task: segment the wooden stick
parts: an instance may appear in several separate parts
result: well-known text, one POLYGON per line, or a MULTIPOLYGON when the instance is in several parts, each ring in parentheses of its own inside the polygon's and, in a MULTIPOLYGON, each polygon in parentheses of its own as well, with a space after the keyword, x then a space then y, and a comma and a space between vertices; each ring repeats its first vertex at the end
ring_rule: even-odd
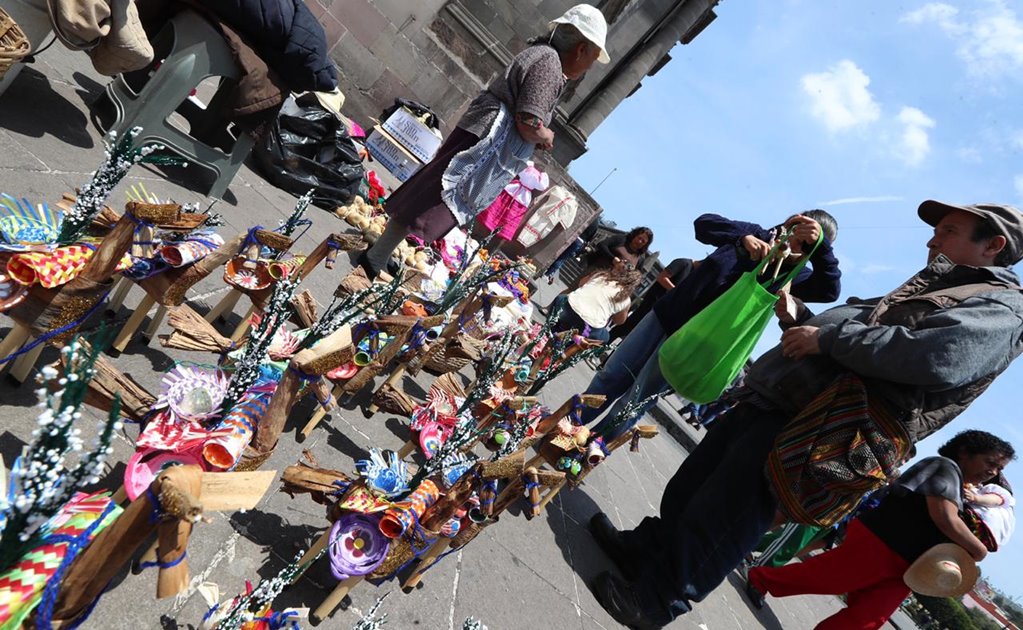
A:
MULTIPOLYGON (((392 372, 378 390, 374 394, 374 396, 386 387, 394 388, 400 382, 406 371, 407 364, 402 363, 392 372)), ((379 406, 374 402, 369 405, 369 411, 376 414, 379 410, 379 406)))
POLYGON ((158 557, 159 539, 154 539, 152 543, 142 555, 138 558, 137 562, 132 564, 132 573, 137 574, 141 573, 143 569, 141 567, 144 563, 155 562, 158 557))
POLYGON ((525 464, 525 468, 536 467, 541 465, 545 461, 545 457, 541 453, 532 458, 525 464))
POLYGON ((126 502, 128 498, 125 486, 122 484, 113 494, 110 500, 116 504, 120 505, 126 502))
POLYGON ((140 303, 126 322, 112 344, 111 348, 119 352, 123 352, 130 340, 145 318, 152 307, 157 301, 147 293, 142 299, 140 303))
POLYGON ((257 309, 256 305, 252 304, 231 336, 231 341, 239 342, 245 335, 251 327, 251 319, 257 309))
POLYGON ((313 624, 317 624, 326 618, 333 614, 334 610, 338 607, 354 586, 364 580, 364 576, 354 576, 340 582, 336 588, 329 594, 313 612, 310 617, 313 624))
POLYGON ((293 303, 295 310, 295 315, 300 323, 302 328, 310 328, 318 319, 316 302, 309 290, 305 290, 293 299, 293 303))
POLYGON ((564 486, 567 481, 567 477, 563 477, 561 481, 547 492, 544 496, 539 505, 539 511, 543 511, 550 502, 560 491, 564 486))
POLYGON ((116 272, 116 268, 124 254, 129 250, 134 239, 134 232, 136 224, 130 212, 126 212, 115 225, 108 235, 103 238, 93 255, 77 277, 97 282, 103 282, 112 278, 116 272))
POLYGON ((149 324, 143 333, 143 337, 146 337, 147 342, 153 339, 167 313, 168 307, 163 305, 158 305, 156 312, 154 313, 149 324))
POLYGON ((23 346, 32 332, 29 327, 15 321, 12 328, 0 343, 0 358, 6 357, 14 352, 23 346))
POLYGON ((400 459, 403 459, 407 457, 415 451, 416 447, 416 443, 410 439, 404 444, 398 452, 396 456, 400 459))
POLYGON ((288 368, 284 373, 276 389, 258 426, 255 437, 251 445, 254 450, 263 453, 271 451, 276 445, 287 421, 288 412, 295 402, 297 393, 302 381, 295 372, 288 368))
POLYGON ((530 485, 528 492, 530 505, 529 518, 534 518, 539 516, 541 511, 540 506, 541 499, 539 486, 538 471, 535 467, 530 467, 525 471, 525 475, 528 479, 530 485))
MULTIPOLYGON (((329 544, 331 528, 327 528, 316 540, 301 558, 298 562, 298 567, 304 565, 319 554, 329 544)), ((304 572, 303 571, 294 576, 292 583, 298 580, 304 572)))
POLYGON ((47 344, 41 343, 28 352, 20 356, 13 364, 8 375, 19 384, 23 384, 30 374, 44 349, 47 344))
POLYGON ((430 549, 421 557, 413 572, 400 584, 405 594, 410 592, 419 585, 425 573, 450 546, 451 542, 451 538, 440 538, 434 542, 430 549))
POLYGON ((225 314, 233 311, 242 294, 239 290, 232 288, 206 315, 204 319, 208 322, 212 323, 218 319, 223 319, 225 314))
MULTIPOLYGON (((317 404, 316 408, 309 420, 300 433, 306 439, 329 412, 321 405, 317 404)), ((332 392, 332 396, 336 398, 341 395, 341 387, 335 386, 332 392)))
POLYGON ((122 276, 117 282, 116 286, 112 293, 112 296, 107 306, 107 312, 117 312, 123 304, 126 297, 134 285, 128 278, 122 276))
POLYGON ((488 516, 492 518, 501 514, 516 500, 521 497, 524 489, 524 484, 520 474, 511 480, 511 481, 500 494, 494 503, 491 512, 488 516))

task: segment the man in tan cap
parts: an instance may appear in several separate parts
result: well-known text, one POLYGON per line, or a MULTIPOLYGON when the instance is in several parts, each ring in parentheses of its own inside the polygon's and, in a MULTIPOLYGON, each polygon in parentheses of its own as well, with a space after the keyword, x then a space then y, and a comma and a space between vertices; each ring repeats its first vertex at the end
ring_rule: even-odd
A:
POLYGON ((781 343, 756 360, 737 398, 741 401, 717 421, 667 484, 658 515, 645 518, 634 530, 619 532, 601 512, 589 522, 592 534, 624 576, 605 571, 593 583, 597 599, 616 620, 633 628, 660 628, 714 590, 751 550, 772 523, 779 508, 779 489, 765 473, 765 465, 780 431, 841 377, 856 374, 865 384, 867 401, 887 408, 914 444, 957 417, 1023 350, 1023 293, 1018 276, 1008 268, 1023 258, 1023 215, 1011 206, 992 204, 958 205, 925 200, 918 209, 919 217, 934 228, 926 267, 888 295, 870 300, 853 300, 815 316, 797 301, 783 296, 777 309, 784 330, 781 343))

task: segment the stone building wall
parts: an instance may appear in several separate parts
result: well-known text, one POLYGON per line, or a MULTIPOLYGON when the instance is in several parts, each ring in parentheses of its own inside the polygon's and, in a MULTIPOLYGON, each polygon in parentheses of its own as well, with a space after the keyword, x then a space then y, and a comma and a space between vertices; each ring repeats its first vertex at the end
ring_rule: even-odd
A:
MULTIPOLYGON (((339 69, 340 87, 345 96, 344 113, 367 127, 398 97, 416 100, 432 108, 441 117, 443 134, 449 133, 470 102, 532 37, 544 33, 549 22, 580 0, 305 0, 325 28, 330 54, 339 69)), ((556 182, 561 182, 576 191, 581 210, 573 227, 528 253, 542 266, 551 263, 600 211, 599 205, 575 183, 564 167, 586 150, 586 138, 622 100, 638 88, 642 79, 657 71, 669 59, 668 52, 678 41, 689 41, 713 19, 716 0, 598 0, 594 3, 612 18, 607 45, 613 61, 608 65, 596 64, 578 84, 570 84, 552 126, 556 136, 554 153, 539 153, 536 158, 556 182)))

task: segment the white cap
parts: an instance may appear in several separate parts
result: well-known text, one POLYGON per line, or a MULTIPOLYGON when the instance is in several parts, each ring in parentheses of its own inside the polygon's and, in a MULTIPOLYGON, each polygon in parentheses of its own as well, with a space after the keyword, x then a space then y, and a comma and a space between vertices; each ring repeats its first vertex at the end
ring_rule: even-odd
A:
POLYGON ((601 11, 592 5, 586 4, 579 4, 570 8, 560 17, 550 22, 548 26, 552 29, 561 24, 573 25, 585 38, 600 48, 600 54, 597 60, 604 65, 610 62, 610 57, 606 49, 607 23, 601 11))

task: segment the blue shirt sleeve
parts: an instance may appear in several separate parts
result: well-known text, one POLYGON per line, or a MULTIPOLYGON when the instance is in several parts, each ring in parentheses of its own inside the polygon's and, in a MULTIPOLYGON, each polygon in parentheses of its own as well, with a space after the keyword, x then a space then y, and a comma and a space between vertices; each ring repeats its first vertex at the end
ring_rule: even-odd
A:
POLYGON ((826 237, 811 257, 809 263, 797 276, 793 282, 791 294, 805 302, 818 302, 823 303, 834 302, 839 298, 841 290, 841 274, 838 261, 834 254, 830 241, 826 237))
POLYGON ((695 237, 699 242, 717 247, 725 245, 739 245, 738 241, 744 236, 752 235, 766 242, 770 237, 769 231, 757 224, 731 220, 719 215, 707 213, 700 216, 694 221, 695 237))

